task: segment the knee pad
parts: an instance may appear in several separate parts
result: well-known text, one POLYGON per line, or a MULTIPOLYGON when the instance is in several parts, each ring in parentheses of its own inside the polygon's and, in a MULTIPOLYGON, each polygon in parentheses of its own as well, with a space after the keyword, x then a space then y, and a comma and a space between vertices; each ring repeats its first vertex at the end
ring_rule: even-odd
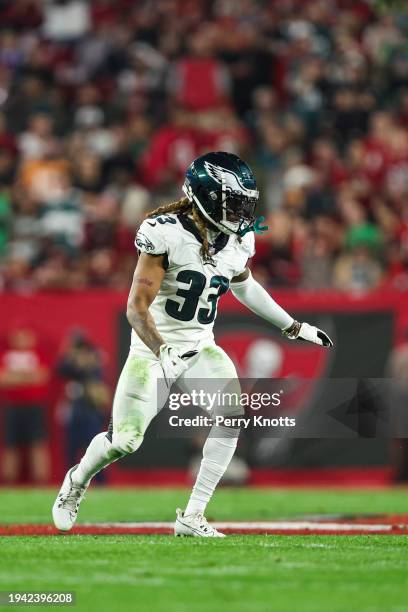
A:
POLYGON ((113 431, 112 440, 112 448, 123 455, 124 454, 130 454, 136 451, 141 445, 143 441, 144 437, 143 433, 136 427, 131 427, 128 425, 125 430, 113 431))

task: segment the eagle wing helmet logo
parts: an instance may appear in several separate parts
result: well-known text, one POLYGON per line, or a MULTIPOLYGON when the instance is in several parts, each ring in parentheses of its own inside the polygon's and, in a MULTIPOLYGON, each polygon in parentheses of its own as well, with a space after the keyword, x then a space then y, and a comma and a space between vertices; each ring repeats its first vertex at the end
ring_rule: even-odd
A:
POLYGON ((241 182, 238 176, 231 170, 217 166, 205 160, 204 166, 208 174, 217 182, 223 186, 223 190, 229 190, 232 192, 240 192, 251 197, 257 197, 258 192, 253 190, 247 189, 241 182))

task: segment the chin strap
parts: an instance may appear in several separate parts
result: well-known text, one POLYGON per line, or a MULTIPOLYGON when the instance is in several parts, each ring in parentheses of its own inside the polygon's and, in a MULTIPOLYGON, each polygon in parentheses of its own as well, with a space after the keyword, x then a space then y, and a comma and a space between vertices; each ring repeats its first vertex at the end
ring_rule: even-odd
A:
POLYGON ((245 234, 251 231, 253 231, 257 234, 261 234, 265 232, 269 229, 269 225, 265 225, 261 226, 260 224, 264 222, 265 221, 265 217, 264 216, 260 216, 252 223, 241 231, 240 230, 239 234, 242 238, 245 234))

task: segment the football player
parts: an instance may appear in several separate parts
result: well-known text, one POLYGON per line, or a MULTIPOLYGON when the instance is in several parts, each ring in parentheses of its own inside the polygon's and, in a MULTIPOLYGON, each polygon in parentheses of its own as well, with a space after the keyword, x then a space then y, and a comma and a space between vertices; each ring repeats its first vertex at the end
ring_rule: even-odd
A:
MULTIPOLYGON (((68 471, 53 507, 53 519, 57 528, 65 531, 71 529, 76 519, 80 503, 93 476, 99 471, 118 459, 137 450, 151 421, 165 403, 172 383, 197 379, 238 380, 233 362, 214 341, 213 328, 219 298, 230 289, 237 299, 258 315, 279 328, 287 338, 305 340, 327 347, 333 345, 326 333, 307 323, 298 322, 277 304, 268 293, 252 276, 246 262, 254 255, 254 213, 259 194, 252 171, 238 156, 223 152, 212 152, 197 158, 188 168, 183 189, 186 197, 152 211, 142 223, 135 240, 139 255, 128 300, 127 317, 132 328, 130 352, 119 379, 113 403, 112 417, 108 432, 99 433, 91 442, 79 464, 68 471)), ((218 483, 228 466, 237 446, 239 428, 213 424, 204 446, 201 466, 185 511, 177 510, 174 535, 210 537, 224 537, 204 519, 205 509, 218 483)), ((238 405, 223 409, 226 416, 240 416, 242 410, 238 405)))

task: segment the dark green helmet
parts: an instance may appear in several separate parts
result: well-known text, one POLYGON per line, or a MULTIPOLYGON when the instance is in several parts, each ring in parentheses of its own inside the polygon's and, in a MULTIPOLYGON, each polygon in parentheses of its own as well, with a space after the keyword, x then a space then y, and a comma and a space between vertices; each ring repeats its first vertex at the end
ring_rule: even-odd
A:
POLYGON ((248 165, 237 156, 233 154, 224 152, 211 152, 195 159, 187 170, 183 190, 190 201, 197 206, 202 215, 212 224, 226 234, 242 235, 253 224, 255 208, 259 197, 257 186, 252 172, 248 165))

